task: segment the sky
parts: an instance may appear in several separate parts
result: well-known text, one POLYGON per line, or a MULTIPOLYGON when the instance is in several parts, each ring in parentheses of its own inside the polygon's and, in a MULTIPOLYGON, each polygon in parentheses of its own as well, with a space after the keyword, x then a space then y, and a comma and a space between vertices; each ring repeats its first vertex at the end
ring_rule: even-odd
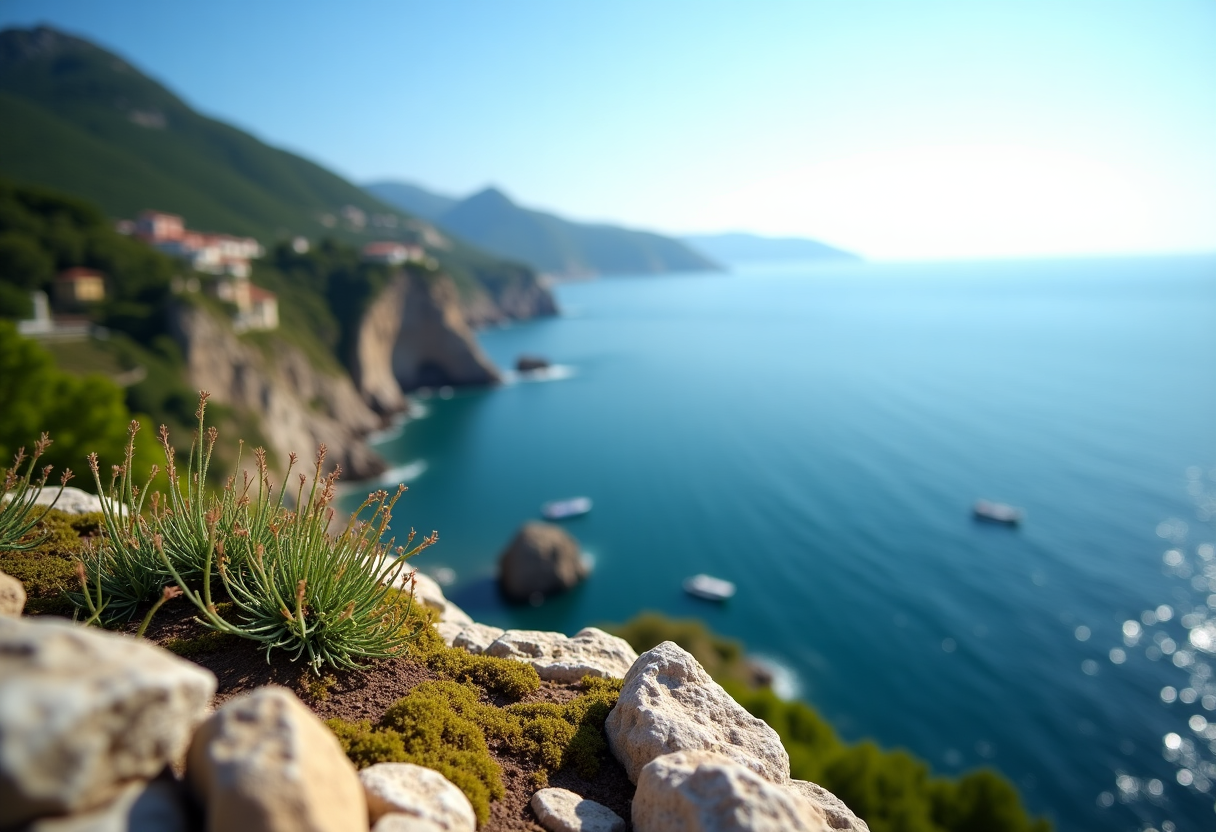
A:
POLYGON ((669 233, 741 231, 810 237, 881 260, 989 258, 1216 251, 1216 1, 1152 0, 757 2, 612 2, 351 0, 339 3, 209 0, 205 3, 74 0, 0 0, 0 27, 52 24, 118 52, 200 110, 361 182, 400 180, 459 197, 493 184, 523 204, 581 220, 605 221, 669 233))

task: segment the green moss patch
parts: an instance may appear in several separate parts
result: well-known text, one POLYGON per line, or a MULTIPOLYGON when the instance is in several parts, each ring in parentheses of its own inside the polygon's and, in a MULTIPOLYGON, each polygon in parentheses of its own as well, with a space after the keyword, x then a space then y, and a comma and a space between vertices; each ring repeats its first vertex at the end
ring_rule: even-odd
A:
POLYGON ((0 551, 0 570, 14 577, 22 583, 27 595, 26 615, 49 614, 70 616, 75 608, 66 593, 80 589, 75 564, 83 555, 83 538, 97 533, 101 522, 101 513, 72 515, 53 509, 43 519, 35 532, 37 536, 46 538, 36 547, 23 551, 0 551))

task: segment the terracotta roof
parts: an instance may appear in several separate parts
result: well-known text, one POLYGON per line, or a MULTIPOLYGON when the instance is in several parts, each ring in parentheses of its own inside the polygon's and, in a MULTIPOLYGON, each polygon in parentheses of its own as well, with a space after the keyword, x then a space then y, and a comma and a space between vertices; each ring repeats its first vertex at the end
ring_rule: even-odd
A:
POLYGON ((277 300, 277 294, 250 283, 249 290, 250 301, 255 302, 269 300, 277 300))
POLYGON ((96 270, 83 267, 73 267, 63 271, 57 276, 56 281, 71 282, 84 279, 104 279, 104 275, 100 272, 96 270))

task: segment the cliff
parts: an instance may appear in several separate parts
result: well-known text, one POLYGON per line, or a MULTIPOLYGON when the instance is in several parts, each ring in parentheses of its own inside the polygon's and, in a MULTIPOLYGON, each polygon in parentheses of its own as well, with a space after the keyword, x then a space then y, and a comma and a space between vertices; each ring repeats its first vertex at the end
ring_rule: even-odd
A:
POLYGON ((494 384, 500 380, 498 371, 482 351, 468 326, 457 290, 450 277, 401 271, 365 311, 348 360, 355 388, 371 408, 382 414, 398 411, 406 405, 403 391, 425 386, 494 384))
POLYGON ((297 348, 283 341, 276 341, 272 356, 236 336, 230 325, 199 306, 176 304, 169 311, 170 329, 182 351, 190 385, 210 392, 213 401, 247 410, 259 418, 272 453, 284 460, 292 451, 307 459, 319 443, 327 444, 330 461, 339 464, 351 479, 369 478, 385 470, 385 464, 364 442, 365 435, 383 425, 383 419, 366 404, 348 375, 321 371, 297 348))

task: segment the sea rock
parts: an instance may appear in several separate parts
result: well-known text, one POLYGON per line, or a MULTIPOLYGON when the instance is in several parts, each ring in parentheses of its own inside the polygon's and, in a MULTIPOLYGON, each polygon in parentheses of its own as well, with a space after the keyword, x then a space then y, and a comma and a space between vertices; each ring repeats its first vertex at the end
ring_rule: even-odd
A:
POLYGON ((708 751, 682 751, 657 757, 642 768, 631 808, 634 832, 831 832, 822 809, 793 791, 760 777, 751 769, 726 756, 708 751))
POLYGON ((865 821, 859 818, 848 808, 846 804, 832 793, 815 783, 791 779, 788 788, 815 803, 823 810, 827 824, 832 830, 846 830, 850 832, 870 832, 865 821))
POLYGON ((530 804, 541 824, 549 832, 625 832, 626 827, 624 820, 606 806, 583 797, 569 790, 557 788, 546 788, 536 792, 531 799, 530 804))
POLYGON ((564 591, 578 584, 589 574, 588 566, 581 556, 578 542, 563 530, 552 524, 529 522, 522 527, 501 555, 499 562, 499 585, 506 596, 512 601, 537 603, 545 597, 564 591))
POLYGON ((180 784, 169 777, 162 777, 150 782, 140 780, 129 783, 116 798, 101 808, 76 814, 42 818, 23 828, 22 832, 189 832, 192 828, 187 798, 180 784))
POLYGON ((775 730, 737 704, 722 687, 712 680, 693 656, 670 640, 639 656, 625 676, 619 700, 606 719, 605 729, 611 750, 635 784, 643 767, 659 756, 679 751, 712 751, 727 756, 771 782, 784 785, 789 782, 789 758, 775 730))
POLYGON ((504 633, 504 629, 478 623, 467 624, 460 624, 452 622, 439 622, 435 626, 448 646, 462 648, 473 654, 483 653, 487 647, 504 633))
POLYGON ((374 824, 383 816, 391 814, 403 815, 414 821, 427 823, 444 832, 475 832, 476 818, 473 807, 463 792, 438 772, 421 766, 404 763, 380 763, 364 769, 358 775, 365 791, 370 818, 374 824))
POLYGON ((287 689, 269 685, 233 699, 221 706, 196 732, 187 757, 186 778, 197 800, 205 807, 208 832, 346 832, 368 828, 367 803, 358 776, 332 733, 287 689))
POLYGON ((26 594, 23 584, 16 578, 0 571, 0 616, 19 617, 23 611, 26 599, 26 594))
POLYGON ((519 372, 529 372, 549 368, 550 362, 543 357, 535 355, 525 355, 518 356, 516 363, 516 370, 519 372))
POLYGON ((216 689, 216 679, 212 673, 143 641, 60 620, 0 617, 0 829, 21 824, 42 816, 76 812, 96 807, 113 798, 128 781, 153 778, 182 754, 216 689))
POLYGON ((624 676, 637 659, 637 654, 624 640, 593 627, 586 627, 572 637, 553 632, 518 630, 507 630, 483 650, 488 655, 503 658, 510 658, 529 663, 535 668, 541 679, 565 683, 576 682, 585 676, 620 678, 624 676))

